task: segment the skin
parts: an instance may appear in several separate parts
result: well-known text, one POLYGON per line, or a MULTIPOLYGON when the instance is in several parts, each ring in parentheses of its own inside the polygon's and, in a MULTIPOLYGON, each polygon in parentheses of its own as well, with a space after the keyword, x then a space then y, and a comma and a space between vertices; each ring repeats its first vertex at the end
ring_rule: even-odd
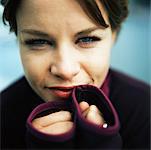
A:
MULTIPOLYGON (((18 39, 19 41, 21 58, 26 78, 33 89, 44 101, 62 100, 62 98, 54 94, 53 91, 48 90, 48 87, 59 86, 71 87, 72 86, 84 84, 90 84, 99 87, 102 85, 108 72, 110 61, 111 48, 115 39, 115 33, 113 33, 110 27, 105 29, 102 27, 97 25, 87 16, 78 3, 74 0, 35 0, 37 1, 29 0, 23 0, 17 14, 18 39), (35 44, 27 42, 32 39, 42 39, 35 44), (92 32, 86 32, 89 28, 92 32)), ((48 119, 49 117, 36 119, 39 121, 33 121, 33 125, 41 131, 50 133, 55 134, 63 133, 69 130, 73 124, 69 114, 69 112, 59 112, 55 114, 52 114, 54 119, 48 119), (58 125, 62 126, 62 130, 58 131, 58 125), (61 114, 63 121, 58 117, 61 114), (46 123, 46 125, 42 126, 41 122, 46 123), (56 121, 56 116, 59 119, 56 121)), ((84 117, 90 121, 97 124, 103 124, 103 120, 96 106, 87 104, 85 101, 79 104, 84 117)), ((100 3, 98 3, 100 9, 107 24, 109 24, 107 14, 100 3)))
MULTIPOLYGON (((70 130, 73 126, 72 118, 71 117, 71 113, 67 111, 58 111, 60 112, 56 112, 43 117, 37 118, 35 120, 34 119, 32 123, 35 128, 42 132, 52 134, 56 134, 54 135, 64 133, 70 130)), ((79 105, 80 106, 83 117, 84 117, 89 121, 94 124, 102 126, 104 124, 104 120, 99 111, 97 107, 94 105, 88 106, 90 105, 86 102, 82 101, 79 105)))

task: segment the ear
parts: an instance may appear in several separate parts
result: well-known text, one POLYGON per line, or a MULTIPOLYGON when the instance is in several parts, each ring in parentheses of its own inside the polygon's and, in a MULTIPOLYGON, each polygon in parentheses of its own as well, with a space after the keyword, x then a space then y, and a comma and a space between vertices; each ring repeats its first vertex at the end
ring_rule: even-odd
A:
POLYGON ((117 33, 118 32, 114 31, 112 33, 112 47, 116 41, 117 37, 117 33))

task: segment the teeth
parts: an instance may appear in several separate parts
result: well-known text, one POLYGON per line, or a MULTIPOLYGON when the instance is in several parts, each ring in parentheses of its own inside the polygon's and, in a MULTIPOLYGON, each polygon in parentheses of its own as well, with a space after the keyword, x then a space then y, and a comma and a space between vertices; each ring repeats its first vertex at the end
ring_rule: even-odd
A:
POLYGON ((63 91, 67 92, 65 91, 70 91, 70 89, 58 89, 58 90, 63 91))

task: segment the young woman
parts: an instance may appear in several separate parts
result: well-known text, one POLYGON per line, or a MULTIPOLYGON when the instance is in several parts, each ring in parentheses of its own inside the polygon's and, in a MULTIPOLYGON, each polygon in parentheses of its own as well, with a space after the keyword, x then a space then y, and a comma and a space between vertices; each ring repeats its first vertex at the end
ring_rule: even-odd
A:
POLYGON ((150 129, 149 118, 149 87, 145 84, 111 69, 109 70, 111 49, 115 42, 123 21, 127 17, 128 11, 127 0, 122 0, 118 1, 114 0, 54 0, 1 0, 4 7, 3 20, 9 22, 10 30, 15 32, 19 43, 21 59, 25 73, 25 76, 2 92, 1 103, 2 123, 1 127, 2 139, 2 148, 24 148, 29 147, 44 148, 45 146, 48 148, 107 148, 149 148, 150 137, 149 134, 150 129), (41 112, 45 108, 49 106, 49 113, 38 116, 41 112), (84 93, 88 91, 84 97, 77 98, 79 93, 84 93), (52 104, 56 106, 57 110, 51 112, 52 104), (64 108, 64 103, 70 101, 73 106, 66 104, 64 108), (76 87, 85 88, 82 92, 76 87), (100 104, 101 99, 107 103, 100 104), (93 90, 95 94, 89 95, 93 90), (114 131, 114 126, 116 129, 116 134, 114 131), (39 114, 34 115, 35 112, 39 114), (96 129, 94 130, 88 127, 96 129), (74 131, 74 134, 70 133, 74 131))

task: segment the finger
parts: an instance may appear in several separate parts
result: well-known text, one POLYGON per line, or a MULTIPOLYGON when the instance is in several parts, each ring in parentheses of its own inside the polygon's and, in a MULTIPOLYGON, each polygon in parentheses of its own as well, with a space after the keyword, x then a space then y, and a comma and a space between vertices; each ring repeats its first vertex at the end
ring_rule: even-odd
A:
POLYGON ((70 112, 66 111, 58 111, 60 112, 56 112, 43 117, 37 118, 33 120, 32 124, 34 127, 39 129, 45 126, 46 126, 56 123, 56 122, 69 121, 72 119, 71 114, 70 112))
POLYGON ((82 112, 83 112, 89 108, 89 104, 87 102, 83 101, 79 103, 79 106, 82 112))
POLYGON ((58 122, 53 124, 46 127, 44 127, 41 129, 40 130, 41 132, 49 134, 57 135, 58 134, 62 134, 69 131, 69 129, 70 131, 73 126, 73 122, 69 121, 65 121, 63 122, 58 122))
POLYGON ((82 116, 85 117, 86 117, 89 111, 89 106, 84 112, 83 110, 82 116))
POLYGON ((87 119, 91 122, 98 125, 103 125, 104 124, 104 120, 102 116, 100 114, 98 109, 95 105, 91 105, 89 108, 89 112, 87 114, 86 119, 87 119))
POLYGON ((94 105, 91 105, 90 107, 90 111, 92 111, 96 113, 99 113, 99 109, 94 105))

